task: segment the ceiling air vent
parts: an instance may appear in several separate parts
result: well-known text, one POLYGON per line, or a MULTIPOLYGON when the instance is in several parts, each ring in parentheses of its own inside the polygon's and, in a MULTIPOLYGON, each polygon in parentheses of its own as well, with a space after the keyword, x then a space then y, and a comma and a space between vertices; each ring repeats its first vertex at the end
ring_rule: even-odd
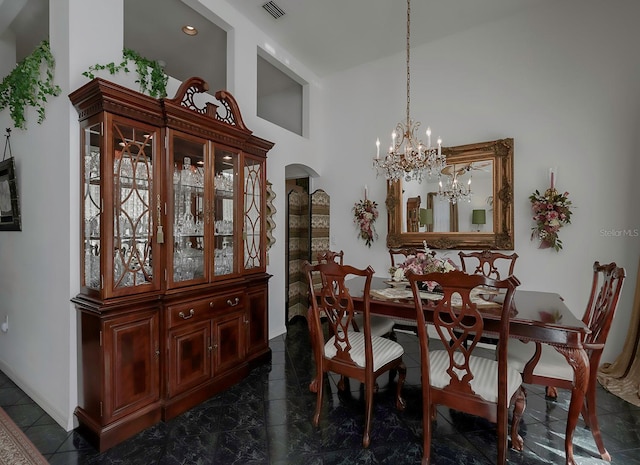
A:
POLYGON ((274 1, 270 1, 266 3, 261 6, 275 19, 282 17, 285 13, 274 1))

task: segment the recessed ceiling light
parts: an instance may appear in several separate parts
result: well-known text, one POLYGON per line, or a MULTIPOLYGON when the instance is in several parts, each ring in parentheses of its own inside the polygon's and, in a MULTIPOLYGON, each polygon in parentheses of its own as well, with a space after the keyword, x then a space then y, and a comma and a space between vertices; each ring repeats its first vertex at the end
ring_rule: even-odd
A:
POLYGON ((192 36, 194 36, 198 34, 198 30, 193 26, 189 25, 186 25, 182 27, 182 31, 186 34, 192 36))

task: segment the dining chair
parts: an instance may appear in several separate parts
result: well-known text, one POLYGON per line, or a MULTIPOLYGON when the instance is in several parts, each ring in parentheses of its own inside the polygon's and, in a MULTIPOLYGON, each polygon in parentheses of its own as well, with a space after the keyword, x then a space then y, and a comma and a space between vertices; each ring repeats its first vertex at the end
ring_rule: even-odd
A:
POLYGON ((507 346, 514 291, 520 283, 514 275, 502 280, 496 280, 480 275, 472 275, 456 270, 448 273, 408 274, 408 278, 412 290, 418 325, 421 367, 423 423, 423 465, 429 465, 431 454, 432 421, 436 419, 436 405, 445 405, 455 410, 482 417, 496 424, 498 464, 506 464, 508 445, 507 429, 510 404, 515 404, 510 433, 512 448, 522 451, 523 441, 517 431, 526 403, 521 374, 507 364, 507 346), (498 325, 500 350, 497 359, 484 357, 475 353, 488 320, 498 325), (443 288, 443 297, 439 300, 422 300, 419 284, 424 281, 436 281, 443 288), (430 351, 426 323, 425 308, 432 316, 429 323, 433 325, 443 348, 430 351), (500 303, 483 300, 478 286, 495 288, 505 292, 504 300, 500 303), (468 338, 470 343, 464 346, 468 338))
MULTIPOLYGON (((393 332, 395 323, 393 319, 379 315, 370 315, 371 334, 374 336, 388 336, 395 340, 395 336, 393 332)), ((320 263, 336 262, 343 266, 344 253, 341 249, 339 252, 328 250, 317 254, 317 262, 320 263)), ((360 312, 356 312, 352 321, 352 328, 356 331, 360 331, 363 326, 363 314, 360 312)))
MULTIPOLYGON (((397 266, 396 261, 397 257, 404 261, 407 257, 411 256, 415 256, 419 252, 424 250, 414 247, 392 247, 388 249, 390 257, 391 267, 395 268, 397 266)), ((432 255, 436 253, 432 251, 432 255)), ((403 263, 399 262, 398 264, 403 263)))
MULTIPOLYGON (((583 344, 589 359, 589 383, 586 390, 585 401, 581 411, 586 426, 590 428, 599 452, 604 460, 611 461, 610 455, 604 446, 597 419, 596 396, 596 379, 601 357, 614 316, 625 277, 625 269, 617 266, 615 262, 602 265, 597 261, 593 265, 593 279, 589 298, 582 320, 591 332, 586 336, 583 344)), ((546 386, 546 396, 553 399, 557 398, 557 388, 573 389, 573 370, 564 356, 550 346, 537 343, 513 340, 508 343, 508 360, 511 366, 521 372, 525 383, 546 386)))
MULTIPOLYGON (((310 385, 310 390, 317 393, 313 424, 317 427, 319 423, 323 400, 324 374, 330 372, 358 380, 364 385, 365 409, 365 421, 363 437, 363 447, 369 447, 373 408, 373 398, 376 379, 382 374, 393 370, 398 372, 398 380, 396 388, 396 409, 404 410, 405 402, 401 394, 406 375, 406 369, 403 359, 404 348, 390 339, 372 335, 370 321, 370 289, 374 270, 369 266, 365 270, 333 262, 321 263, 314 265, 305 262, 304 267, 309 283, 313 282, 313 275, 319 273, 322 285, 319 290, 310 284, 311 305, 309 311, 309 324, 316 366, 316 376, 310 385), (361 277, 365 279, 362 310, 364 316, 362 332, 350 330, 355 311, 353 301, 345 282, 348 277, 361 277), (325 343, 321 318, 326 319, 328 323, 328 339, 325 343)), ((337 388, 344 390, 344 381, 342 377, 337 388)))
POLYGON ((481 274, 487 277, 500 280, 501 276, 499 268, 496 266, 496 262, 500 262, 504 264, 504 268, 501 265, 500 269, 507 270, 507 276, 513 275, 516 261, 518 257, 518 253, 506 254, 489 250, 484 250, 479 252, 471 252, 467 253, 460 251, 459 254, 462 271, 471 274, 481 274), (471 270, 475 264, 475 269, 471 270), (469 271, 466 270, 469 266, 469 271), (477 265, 475 262, 477 259, 477 265))
MULTIPOLYGON (((478 252, 471 252, 467 253, 460 251, 458 254, 460 258, 461 268, 463 272, 474 274, 480 274, 495 279, 501 279, 500 270, 505 271, 507 276, 513 275, 516 261, 518 257, 518 253, 506 254, 489 250, 483 250, 478 252)), ((497 339, 485 336, 481 342, 493 346, 497 346, 497 339)))
POLYGON ((419 232, 419 212, 421 201, 420 195, 415 197, 411 197, 407 199, 406 213, 407 223, 407 232, 419 232))

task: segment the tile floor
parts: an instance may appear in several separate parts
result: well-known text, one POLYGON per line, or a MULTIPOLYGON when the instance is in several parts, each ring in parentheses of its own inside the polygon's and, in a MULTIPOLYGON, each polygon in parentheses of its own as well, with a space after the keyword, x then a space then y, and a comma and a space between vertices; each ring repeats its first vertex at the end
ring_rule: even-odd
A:
MULTIPOLYGON (((369 450, 361 448, 363 408, 358 384, 351 382, 351 393, 338 395, 334 378, 329 379, 331 395, 326 396, 320 428, 316 429, 310 424, 316 397, 307 390, 313 371, 306 321, 301 318, 290 325, 287 333, 270 341, 273 357, 271 364, 257 368, 241 383, 168 422, 156 425, 101 454, 97 452, 76 432, 66 432, 0 371, 0 405, 25 432, 51 464, 126 464, 244 465, 257 464, 286 465, 419 464, 421 456, 421 428, 418 345, 415 336, 399 333, 396 338, 404 345, 408 376, 404 393, 408 406, 406 412, 398 413, 393 406, 393 396, 386 376, 379 378, 380 389, 375 401, 372 440, 369 450)), ((569 393, 562 390, 557 401, 546 401, 540 387, 528 386, 528 403, 521 427, 526 449, 521 453, 510 450, 509 463, 531 465, 564 463, 564 430, 569 393)), ((434 435, 433 465, 489 465, 496 462, 495 429, 486 421, 440 407, 434 435)), ((640 464, 640 410, 598 387, 599 418, 606 445, 613 458, 613 464, 628 465, 640 464)), ((590 433, 581 421, 574 436, 574 451, 579 464, 602 464, 590 433)))

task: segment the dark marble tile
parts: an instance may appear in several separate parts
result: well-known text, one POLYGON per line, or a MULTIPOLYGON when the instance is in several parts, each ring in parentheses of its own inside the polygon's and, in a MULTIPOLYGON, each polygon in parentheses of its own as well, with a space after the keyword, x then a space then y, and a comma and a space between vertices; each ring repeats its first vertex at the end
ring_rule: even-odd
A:
POLYGON ((51 454, 58 451, 58 450, 65 442, 71 433, 64 431, 64 429, 60 427, 53 427, 50 425, 40 425, 36 426, 32 426, 26 429, 25 434, 44 456, 46 454, 51 454))
POLYGON ((272 426, 267 430, 270 461, 277 463, 296 463, 302 457, 318 457, 322 449, 322 432, 312 426, 309 421, 302 421, 272 426))
POLYGON ((212 460, 208 463, 216 464, 235 465, 269 465, 269 456, 267 442, 267 433, 265 428, 252 428, 248 429, 229 431, 218 433, 215 447, 208 449, 209 456, 212 460))
POLYGON ((24 430, 35 423, 46 414, 42 408, 33 402, 28 403, 22 403, 14 405, 8 405, 2 407, 5 411, 12 419, 17 426, 24 430))
MULTIPOLYGON (((312 425, 317 395, 309 391, 309 383, 315 376, 315 368, 305 319, 297 319, 288 328, 288 332, 271 340, 272 360, 254 370, 238 384, 165 423, 161 422, 103 453, 98 453, 77 431, 67 432, 57 424, 4 374, 0 371, 0 405, 22 428, 51 464, 58 465, 157 465, 222 465, 347 465, 360 464, 383 465, 417 465, 421 463, 423 441, 420 355, 417 336, 398 332, 395 337, 405 348, 404 359, 408 372, 403 392, 407 407, 402 413, 395 409, 395 390, 397 378, 390 380, 385 374, 378 379, 378 390, 375 395, 370 448, 362 448, 364 424, 364 392, 362 383, 351 379, 345 392, 337 389, 338 375, 323 376, 324 393, 319 428, 312 425)), ((560 389, 557 401, 545 399, 543 386, 527 385, 527 407, 519 430, 525 442, 524 452, 509 451, 509 464, 536 465, 564 463, 564 439, 570 391, 560 389)), ((444 406, 437 406, 438 417, 432 428, 431 465, 487 465, 495 463, 496 451, 495 426, 483 419, 461 413, 444 406)), ((640 408, 633 406, 597 386, 597 409, 604 442, 612 457, 612 465, 640 465, 640 408)), ((603 464, 590 431, 581 419, 574 434, 574 452, 580 465, 603 464)))
POLYGON ((22 404, 29 404, 34 402, 20 389, 11 382, 5 384, 5 387, 0 388, 0 407, 4 408, 10 406, 22 404))

